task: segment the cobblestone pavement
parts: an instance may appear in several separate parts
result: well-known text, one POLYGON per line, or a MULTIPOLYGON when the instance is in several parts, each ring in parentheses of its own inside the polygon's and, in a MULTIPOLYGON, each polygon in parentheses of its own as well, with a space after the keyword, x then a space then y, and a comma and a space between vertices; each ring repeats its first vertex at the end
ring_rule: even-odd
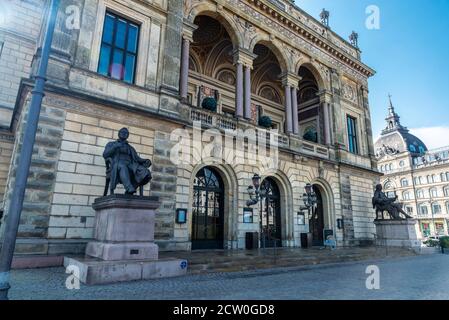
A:
POLYGON ((297 268, 284 268, 228 273, 218 273, 188 276, 175 278, 96 286, 81 285, 80 290, 68 290, 65 286, 66 275, 64 268, 55 268, 16 270, 12 272, 10 299, 171 299, 175 300, 184 299, 256 299, 394 299, 449 299, 449 255, 435 254, 411 257, 328 265, 312 266, 297 268), (367 278, 366 269, 368 265, 377 265, 380 270, 380 290, 367 290, 365 283, 367 278))

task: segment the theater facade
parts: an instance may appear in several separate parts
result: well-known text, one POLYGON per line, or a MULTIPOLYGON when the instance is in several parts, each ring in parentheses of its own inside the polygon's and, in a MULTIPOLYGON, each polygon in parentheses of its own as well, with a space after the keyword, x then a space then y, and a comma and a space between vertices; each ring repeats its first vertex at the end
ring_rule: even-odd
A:
MULTIPOLYGON (((325 21, 318 21, 287 0, 63 0, 60 5, 48 72, 48 77, 16 248, 18 254, 58 255, 83 253, 87 242, 92 238, 95 214, 91 206, 95 198, 103 195, 105 180, 105 164, 102 155, 105 144, 116 139, 119 128, 126 127, 130 130, 129 141, 143 158, 151 159, 153 180, 143 193, 160 198, 155 229, 156 241, 161 250, 244 249, 247 233, 257 233, 266 246, 301 247, 301 234, 311 233, 314 245, 320 245, 331 230, 339 245, 357 245, 374 240, 374 211, 370 201, 379 176, 373 145, 368 97, 368 80, 375 72, 363 63, 356 42, 350 43, 332 31, 325 21), (260 175, 261 199, 248 210, 249 190, 254 174, 260 175), (312 212, 304 209, 303 194, 307 183, 312 185, 318 201, 312 212), (186 213, 185 223, 179 216, 186 213)), ((6 210, 12 190, 33 83, 33 76, 38 60, 50 1, 12 0, 11 20, 0 31, 0 42, 3 48, 0 58, 1 70, 19 69, 0 84, 9 87, 0 96, 2 127, 0 137, 0 197, 6 210)))

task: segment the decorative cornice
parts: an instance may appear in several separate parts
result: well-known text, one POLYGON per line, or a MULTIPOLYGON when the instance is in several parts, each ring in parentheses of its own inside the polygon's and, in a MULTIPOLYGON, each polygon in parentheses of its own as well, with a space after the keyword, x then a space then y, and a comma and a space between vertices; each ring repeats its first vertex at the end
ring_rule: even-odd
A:
POLYGON ((321 35, 320 35, 315 31, 304 25, 297 22, 295 18, 292 17, 285 12, 280 12, 279 9, 272 4, 264 1, 265 0, 241 0, 248 3, 254 7, 264 12, 270 17, 275 19, 280 23, 303 38, 307 40, 333 56, 350 67, 356 70, 367 77, 374 76, 375 71, 355 58, 350 56, 321 35))

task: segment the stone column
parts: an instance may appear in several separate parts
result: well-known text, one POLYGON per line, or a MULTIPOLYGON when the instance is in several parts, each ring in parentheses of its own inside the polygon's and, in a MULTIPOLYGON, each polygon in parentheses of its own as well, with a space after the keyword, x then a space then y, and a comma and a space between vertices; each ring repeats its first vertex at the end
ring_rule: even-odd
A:
POLYGON ((177 95, 179 92, 180 66, 181 60, 180 43, 182 42, 183 28, 184 28, 183 17, 179 12, 182 12, 183 8, 183 0, 172 0, 168 1, 167 16, 164 40, 165 47, 163 59, 163 69, 161 89, 162 91, 177 95))
POLYGON ((333 144, 332 139, 332 126, 331 122, 332 117, 330 108, 331 108, 332 95, 331 94, 328 90, 324 90, 320 92, 320 107, 322 108, 323 114, 324 137, 324 143, 329 146, 333 144))
POLYGON ((322 102, 324 121, 324 130, 325 144, 327 145, 331 145, 331 140, 330 123, 329 104, 326 102, 324 102, 323 104, 322 102))
POLYGON ((180 78, 180 95, 183 100, 187 99, 188 89, 188 82, 189 60, 190 40, 186 38, 183 38, 182 43, 181 69, 180 78))
POLYGON ((291 91, 292 99, 292 109, 293 129, 293 133, 297 135, 299 134, 299 127, 298 110, 297 93, 297 89, 296 87, 292 87, 291 91))
POLYGON ((251 119, 251 67, 249 66, 245 66, 244 82, 245 90, 245 97, 244 101, 245 105, 245 110, 244 114, 246 119, 251 119))
POLYGON ((236 116, 240 118, 243 118, 244 114, 243 103, 243 67, 242 63, 238 62, 237 64, 236 62, 236 85, 235 94, 236 112, 236 116))
POLYGON ((285 105, 286 123, 286 133, 292 133, 293 131, 292 109, 292 107, 291 86, 287 84, 287 85, 284 86, 285 92, 285 105))

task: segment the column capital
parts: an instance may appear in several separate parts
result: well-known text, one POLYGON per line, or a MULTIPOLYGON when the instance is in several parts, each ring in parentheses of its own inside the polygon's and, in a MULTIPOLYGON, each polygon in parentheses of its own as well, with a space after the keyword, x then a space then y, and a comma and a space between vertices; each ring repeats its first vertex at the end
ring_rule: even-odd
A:
POLYGON ((199 27, 186 19, 184 19, 183 22, 183 28, 182 35, 183 39, 193 42, 193 32, 199 27))
POLYGON ((319 96, 321 102, 330 103, 332 102, 332 94, 330 90, 329 90, 324 89, 320 91, 316 94, 319 96))
POLYGON ((282 80, 282 85, 284 86, 288 86, 293 87, 297 89, 299 86, 299 82, 302 78, 298 75, 294 73, 290 72, 285 72, 280 75, 280 76, 282 80))
POLYGON ((361 85, 360 88, 361 90, 367 93, 369 93, 368 87, 365 85, 361 85))
POLYGON ((239 63, 247 67, 253 68, 253 62, 257 57, 257 55, 244 48, 237 48, 232 51, 233 56, 233 60, 234 64, 238 64, 239 63))

